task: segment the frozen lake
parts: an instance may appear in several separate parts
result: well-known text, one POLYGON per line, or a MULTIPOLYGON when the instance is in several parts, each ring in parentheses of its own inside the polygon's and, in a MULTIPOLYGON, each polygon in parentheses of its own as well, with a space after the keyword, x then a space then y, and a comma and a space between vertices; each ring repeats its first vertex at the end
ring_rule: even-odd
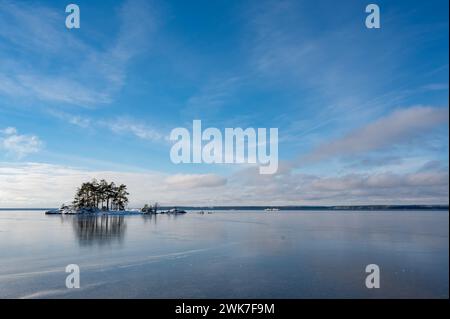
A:
POLYGON ((183 215, 85 217, 69 216, 46 216, 43 211, 0 211, 0 298, 423 298, 449 298, 449 211, 286 211, 274 212, 252 211, 216 211, 212 214, 201 215, 193 212, 183 215), (365 285, 365 266, 376 263, 381 269, 381 289, 367 289, 365 285), (67 289, 65 267, 69 264, 78 264, 81 272, 81 289, 67 289))

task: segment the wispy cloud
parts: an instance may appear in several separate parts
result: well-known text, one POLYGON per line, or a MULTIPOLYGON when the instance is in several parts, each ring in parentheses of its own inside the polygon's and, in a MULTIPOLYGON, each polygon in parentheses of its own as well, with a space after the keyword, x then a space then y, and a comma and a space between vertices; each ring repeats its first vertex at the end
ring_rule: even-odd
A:
POLYGON ((74 115, 69 113, 53 109, 49 109, 48 112, 51 115, 70 124, 81 127, 82 128, 89 128, 92 124, 93 122, 91 118, 86 117, 78 115, 74 115))
MULTIPOLYGON (((247 10, 243 10, 247 23, 248 41, 246 45, 251 57, 250 62, 257 74, 275 87, 297 89, 297 94, 292 93, 290 112, 286 112, 281 124, 285 130, 282 139, 292 144, 300 140, 304 144, 307 137, 312 139, 314 134, 322 135, 334 129, 338 130, 358 122, 365 123, 399 105, 411 105, 409 98, 422 93, 416 84, 410 85, 410 77, 423 83, 431 80, 425 76, 414 67, 406 66, 407 57, 412 59, 432 41, 442 40, 447 31, 446 24, 437 23, 424 26, 411 27, 403 22, 405 18, 410 12, 406 9, 404 14, 386 9, 383 14, 384 24, 383 30, 377 33, 369 33, 363 24, 363 20, 354 17, 364 16, 363 6, 348 5, 337 16, 333 10, 322 10, 329 6, 326 1, 311 2, 286 0, 278 1, 264 0, 255 5, 250 4, 247 10)), ((445 89, 445 82, 423 86, 431 90, 445 89)))
POLYGON ((241 76, 231 76, 218 79, 216 78, 209 81, 194 94, 188 100, 185 108, 182 113, 192 117, 197 117, 201 116, 203 118, 212 114, 216 114, 221 111, 223 106, 230 102, 232 99, 243 79, 241 76))
POLYGON ((128 117, 117 117, 111 120, 102 120, 98 122, 99 125, 104 126, 111 130, 113 132, 119 134, 131 134, 141 139, 151 141, 159 141, 164 140, 167 136, 163 134, 157 129, 151 127, 151 126, 143 124, 141 121, 138 121, 128 117))
POLYGON ((154 125, 146 124, 143 120, 138 120, 129 116, 118 116, 111 118, 104 118, 98 119, 86 116, 79 115, 52 109, 48 109, 48 113, 51 115, 72 125, 77 126, 83 129, 90 129, 95 130, 99 128, 101 129, 105 128, 116 134, 123 135, 129 134, 143 140, 156 142, 166 140, 168 135, 164 133, 162 129, 154 125))
POLYGON ((0 150, 6 153, 6 155, 12 156, 18 159, 21 159, 30 154, 38 152, 42 149, 43 143, 38 136, 34 135, 23 135, 19 134, 16 128, 12 127, 8 127, 0 131, 0 150))
POLYGON ((423 91, 424 90, 433 91, 442 91, 449 90, 449 84, 447 83, 433 83, 422 86, 423 91))
POLYGON ((115 39, 104 49, 91 45, 79 35, 66 29, 61 21, 64 21, 64 10, 59 11, 34 4, 32 11, 26 5, 3 1, 0 4, 0 38, 9 45, 0 55, 0 93, 16 98, 20 96, 32 97, 43 101, 88 106, 109 103, 113 100, 115 93, 125 85, 126 68, 130 60, 147 47, 148 37, 154 29, 154 19, 152 7, 145 1, 128 1, 121 7, 118 18, 120 29, 115 39), (56 68, 57 64, 64 66, 56 68))

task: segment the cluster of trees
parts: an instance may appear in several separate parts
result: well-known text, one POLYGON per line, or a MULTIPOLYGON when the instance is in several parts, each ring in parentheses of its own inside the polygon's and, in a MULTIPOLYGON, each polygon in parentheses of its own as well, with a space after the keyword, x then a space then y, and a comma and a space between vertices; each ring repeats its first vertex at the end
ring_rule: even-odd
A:
POLYGON ((103 179, 98 182, 95 178, 90 182, 83 183, 77 190, 73 204, 76 209, 89 208, 94 208, 106 210, 124 210, 128 202, 128 197, 127 187, 123 184, 116 186, 114 182, 109 183, 103 179))

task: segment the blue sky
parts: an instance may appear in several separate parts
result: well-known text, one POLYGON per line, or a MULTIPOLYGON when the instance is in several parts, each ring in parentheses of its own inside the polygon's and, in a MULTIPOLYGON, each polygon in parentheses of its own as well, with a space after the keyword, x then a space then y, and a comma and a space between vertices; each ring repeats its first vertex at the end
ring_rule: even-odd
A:
POLYGON ((69 30, 64 26, 66 1, 0 1, 0 207, 54 206, 69 201, 78 183, 93 178, 105 178, 128 184, 131 194, 131 206, 157 200, 163 204, 216 205, 249 204, 271 205, 294 204, 394 204, 425 203, 448 204, 448 52, 449 48, 448 1, 376 1, 381 10, 381 29, 366 29, 364 22, 366 1, 115 1, 76 1, 81 11, 81 28, 69 30), (204 127, 275 127, 279 129, 280 170, 273 176, 261 176, 254 167, 242 165, 173 164, 168 156, 172 145, 166 138, 174 127, 191 127, 193 119, 201 119, 204 127))

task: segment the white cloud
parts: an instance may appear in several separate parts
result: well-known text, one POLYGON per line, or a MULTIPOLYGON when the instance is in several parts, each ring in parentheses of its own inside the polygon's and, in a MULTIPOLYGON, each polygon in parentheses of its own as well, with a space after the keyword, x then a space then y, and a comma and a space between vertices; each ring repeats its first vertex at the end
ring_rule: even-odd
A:
POLYGON ((357 129, 342 137, 323 144, 315 149, 309 154, 301 158, 301 163, 318 161, 338 156, 348 156, 387 148, 391 149, 396 146, 409 143, 419 136, 429 132, 440 125, 448 123, 449 114, 448 108, 424 107, 413 107, 411 108, 398 110, 361 128, 357 129))
POLYGON ((35 153, 40 151, 43 145, 42 141, 40 140, 38 136, 32 135, 22 135, 18 134, 17 129, 13 127, 8 127, 0 131, 0 150, 4 151, 7 155, 11 155, 19 159, 20 159, 30 154, 35 153))
POLYGON ((322 176, 299 173, 287 170, 273 178, 261 175, 254 168, 241 171, 229 179, 228 186, 239 190, 239 194, 229 194, 234 203, 272 205, 327 205, 398 204, 447 204, 449 199, 448 166, 425 170, 420 170, 402 173, 388 171, 380 173, 356 173, 340 175, 322 176))
POLYGON ((171 186, 179 188, 193 188, 212 187, 216 187, 226 185, 227 179, 217 175, 213 174, 177 174, 169 177, 165 179, 165 183, 171 186))
POLYGON ((14 127, 8 127, 2 130, 0 130, 0 133, 2 133, 6 135, 10 135, 17 134, 17 129, 14 127))
POLYGON ((0 163, 0 207, 55 207, 63 203, 70 203, 76 189, 80 184, 93 178, 104 179, 127 185, 130 193, 130 207, 141 207, 146 203, 159 202, 164 205, 308 205, 393 204, 448 204, 448 167, 435 168, 402 174, 392 172, 368 174, 350 174, 339 176, 319 176, 286 172, 275 177, 260 175, 257 168, 244 169, 227 178, 211 174, 179 174, 171 175, 166 173, 150 171, 136 172, 112 171, 98 171, 39 163, 24 163, 18 164, 0 163))
POLYGON ((180 176, 172 178, 165 173, 151 171, 135 172, 111 171, 96 171, 72 167, 39 163, 24 163, 18 164, 0 163, 0 207, 56 207, 64 203, 70 203, 77 188, 80 184, 95 178, 127 184, 130 195, 130 207, 141 207, 146 203, 157 201, 164 205, 186 205, 206 203, 211 196, 210 192, 205 192, 204 187, 220 186, 223 181, 221 177, 210 174, 196 176, 195 174, 184 177, 180 176))

